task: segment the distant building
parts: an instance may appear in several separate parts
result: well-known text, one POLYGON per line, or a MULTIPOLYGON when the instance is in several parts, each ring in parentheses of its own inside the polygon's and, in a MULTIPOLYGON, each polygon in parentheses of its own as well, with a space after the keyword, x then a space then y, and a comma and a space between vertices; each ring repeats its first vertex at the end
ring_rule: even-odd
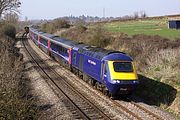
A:
POLYGON ((169 20, 168 24, 168 28, 171 29, 180 29, 180 20, 169 20))

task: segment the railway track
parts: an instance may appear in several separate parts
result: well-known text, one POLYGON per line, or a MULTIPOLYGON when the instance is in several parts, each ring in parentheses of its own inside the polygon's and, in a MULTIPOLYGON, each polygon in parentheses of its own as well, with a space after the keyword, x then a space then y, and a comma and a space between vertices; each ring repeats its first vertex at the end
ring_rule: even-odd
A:
POLYGON ((137 103, 136 103, 130 99, 128 98, 127 98, 129 102, 128 103, 131 108, 130 107, 129 108, 127 104, 124 104, 124 102, 118 101, 117 100, 112 102, 121 109, 122 109, 127 113, 133 116, 135 119, 140 120, 152 119, 153 120, 165 120, 161 118, 161 117, 154 113, 142 106, 137 103))
POLYGON ((134 102, 131 102, 131 104, 132 104, 136 107, 144 111, 155 119, 160 120, 164 120, 156 114, 154 114, 154 113, 150 111, 138 104, 134 102))
MULTIPOLYGON (((75 119, 88 119, 86 120, 95 119, 103 119, 108 120, 112 119, 112 116, 108 115, 107 115, 95 105, 94 106, 93 101, 88 100, 85 96, 78 91, 71 85, 66 82, 64 78, 63 78, 55 71, 44 62, 39 56, 28 44, 27 40, 23 40, 22 42, 27 53, 32 60, 33 63, 38 67, 38 71, 41 72, 41 75, 44 74, 43 77, 46 81, 47 82, 55 87, 56 91, 58 91, 57 95, 58 97, 63 96, 63 101, 67 107, 72 113, 75 119)), ((52 119, 54 119, 53 117, 52 119)))
MULTIPOLYGON (((75 118, 86 119, 112 119, 112 117, 110 117, 104 113, 99 108, 94 105, 93 106, 93 102, 88 100, 86 97, 77 91, 75 89, 72 85, 68 84, 67 83, 57 72, 50 68, 46 64, 37 54, 34 50, 30 48, 28 49, 29 46, 26 47, 27 42, 23 42, 26 49, 27 49, 28 53, 32 58, 35 63, 41 68, 41 70, 59 90, 66 98, 68 106, 69 107, 72 109, 73 113, 76 113, 75 118), (38 57, 38 62, 39 60, 42 65, 43 63, 46 68, 50 69, 49 73, 45 70, 44 70, 42 66, 38 64, 39 63, 35 61, 35 57, 37 59, 38 57), (59 86, 59 84, 65 84, 63 87, 59 86), (58 78, 58 80, 55 80, 51 77, 54 76, 54 78, 58 78), (63 83, 59 83, 59 81, 63 81, 63 83), (66 88, 70 89, 66 91, 65 88, 68 89, 66 88), (74 96, 72 96, 72 93, 74 93, 74 96), (66 92, 69 91, 71 92, 66 92)), ((118 101, 116 101, 109 99, 113 104, 123 111, 124 111, 125 114, 131 118, 139 120, 144 120, 147 116, 145 118, 131 110, 118 101)), ((139 111, 143 111, 144 115, 148 115, 149 119, 150 118, 154 120, 163 120, 162 118, 138 104, 129 99, 130 102, 128 103, 130 104, 135 108, 141 110, 139 111)), ((103 95, 102 93, 99 94, 103 95)))

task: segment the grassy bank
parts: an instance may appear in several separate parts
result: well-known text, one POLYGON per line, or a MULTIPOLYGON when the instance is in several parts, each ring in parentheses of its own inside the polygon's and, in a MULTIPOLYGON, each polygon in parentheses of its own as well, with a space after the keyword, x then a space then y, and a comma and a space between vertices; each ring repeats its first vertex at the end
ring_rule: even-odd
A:
POLYGON ((4 25, 6 26, 1 26, 0 31, 1 31, 0 36, 0 120, 14 120, 14 119, 18 120, 22 120, 37 119, 37 109, 33 106, 36 102, 30 98, 32 97, 29 97, 30 92, 29 94, 30 87, 28 83, 29 80, 27 78, 24 74, 24 65, 22 60, 23 56, 19 53, 19 49, 14 47, 15 42, 16 42, 14 38, 11 38, 4 35, 4 34, 9 35, 12 37, 14 37, 15 30, 13 26, 9 27, 8 26, 10 25, 4 25))

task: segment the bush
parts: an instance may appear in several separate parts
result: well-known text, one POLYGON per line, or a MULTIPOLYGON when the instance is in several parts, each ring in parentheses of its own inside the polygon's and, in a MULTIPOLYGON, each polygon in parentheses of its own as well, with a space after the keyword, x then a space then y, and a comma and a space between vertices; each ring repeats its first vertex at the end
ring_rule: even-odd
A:
POLYGON ((55 29, 68 28, 70 27, 70 25, 68 21, 63 19, 55 19, 53 22, 55 29))
POLYGON ((7 24, 3 25, 0 32, 3 34, 12 38, 15 38, 16 34, 16 29, 14 25, 10 24, 7 24))
POLYGON ((56 31, 55 27, 54 27, 53 23, 46 23, 41 26, 42 31, 52 34, 56 31))
POLYGON ((91 41, 90 39, 89 44, 99 47, 103 47, 102 48, 107 46, 110 42, 111 41, 111 37, 106 34, 106 30, 100 25, 99 25, 93 29, 92 32, 91 41))
POLYGON ((82 32, 82 33, 86 31, 88 29, 85 25, 81 24, 77 24, 76 27, 77 30, 78 28, 78 31, 82 32))
POLYGON ((41 25, 41 30, 48 33, 52 33, 51 34, 62 28, 69 28, 70 26, 69 22, 65 20, 61 19, 56 19, 51 22, 45 23, 41 25))
POLYGON ((83 32, 84 32, 89 28, 86 27, 87 25, 85 21, 80 19, 81 20, 76 21, 76 23, 74 25, 77 30, 83 32))

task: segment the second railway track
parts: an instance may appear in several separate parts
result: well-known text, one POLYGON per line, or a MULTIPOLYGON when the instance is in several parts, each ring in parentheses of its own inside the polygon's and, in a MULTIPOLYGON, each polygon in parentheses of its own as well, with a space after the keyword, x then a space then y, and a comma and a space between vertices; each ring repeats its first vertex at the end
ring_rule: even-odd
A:
POLYGON ((40 72, 41 71, 43 73, 48 81, 49 84, 53 84, 56 88, 61 94, 60 95, 64 97, 64 100, 63 100, 68 108, 71 109, 72 113, 75 117, 75 119, 104 119, 108 120, 109 119, 113 119, 112 116, 108 115, 107 115, 95 105, 94 105, 92 101, 88 100, 85 96, 76 90, 73 86, 69 84, 55 71, 44 62, 33 49, 29 47, 27 40, 23 40, 22 42, 27 52, 31 58, 34 63, 38 66, 40 72))

